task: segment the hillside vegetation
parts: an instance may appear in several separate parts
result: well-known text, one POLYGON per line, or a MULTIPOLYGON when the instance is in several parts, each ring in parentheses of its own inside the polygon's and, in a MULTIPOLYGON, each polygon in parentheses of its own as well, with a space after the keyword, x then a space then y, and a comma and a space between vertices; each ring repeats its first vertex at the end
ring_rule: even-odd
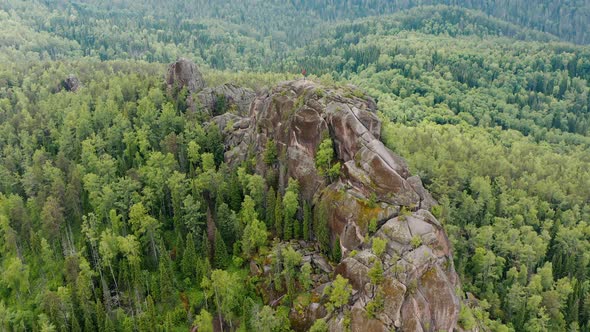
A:
MULTIPOLYGON (((454 265, 462 284, 459 326, 466 329, 484 326, 493 331, 590 331, 590 165, 590 64, 589 5, 584 1, 429 1, 334 0, 318 1, 120 1, 8 1, 0 5, 0 331, 142 331, 153 330, 184 331, 191 326, 220 329, 218 316, 232 330, 288 331, 292 327, 289 314, 312 302, 310 272, 298 251, 272 239, 314 241, 324 229, 311 225, 318 216, 295 184, 279 189, 277 175, 262 177, 250 161, 234 168, 224 162, 226 128, 208 124, 211 114, 195 111, 186 102, 187 90, 170 92, 164 83, 166 65, 181 56, 191 58, 202 68, 208 87, 229 83, 259 91, 297 77, 304 68, 311 79, 330 87, 358 86, 376 101, 385 145, 404 158, 439 203, 431 210, 443 225, 452 243, 454 265), (265 277, 252 276, 248 262, 255 258, 275 269, 265 277), (271 286, 288 295, 270 306, 263 290, 271 286), (73 74, 83 85, 75 92, 66 91, 63 80, 73 74), (287 237, 283 221, 289 221, 287 237)), ((339 280, 331 306, 338 306, 348 294, 347 284, 339 280)), ((283 156, 270 144, 265 155, 271 165, 283 156)), ((338 264, 340 247, 324 248, 324 254, 338 264)), ((215 112, 235 111, 221 102, 215 112)), ((321 319, 315 331, 326 330, 321 319)), ((333 168, 332 156, 325 163, 333 168)))

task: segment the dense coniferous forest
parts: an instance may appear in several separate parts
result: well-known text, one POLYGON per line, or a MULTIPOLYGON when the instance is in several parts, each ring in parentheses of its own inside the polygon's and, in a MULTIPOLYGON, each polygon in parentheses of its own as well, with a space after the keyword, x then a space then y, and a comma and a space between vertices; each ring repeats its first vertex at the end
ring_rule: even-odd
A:
MULTIPOLYGON (((590 331, 590 46, 590 5, 585 1, 387 1, 383 0, 261 1, 179 1, 129 0, 31 1, 10 0, 0 3, 0 331, 185 331, 197 326, 198 331, 328 331, 328 321, 320 319, 302 329, 293 318, 317 298, 312 289, 321 282, 300 247, 318 243, 327 261, 335 265, 343 259, 340 246, 326 246, 327 217, 321 205, 305 199, 302 184, 292 180, 281 187, 277 160, 285 153, 269 142, 262 158, 277 174, 261 176, 254 161, 247 160, 235 167, 224 159, 227 129, 187 102, 187 89, 171 92, 164 82, 168 64, 180 57, 190 58, 200 67, 208 87, 228 83, 261 92, 306 70, 309 80, 331 87, 357 86, 375 100, 382 125, 380 136, 386 146, 407 160, 412 174, 417 174, 439 204, 430 209, 449 236, 461 288, 456 290, 462 301, 457 327, 485 331, 590 331), (269 304, 266 289, 284 295, 269 304), (73 90, 65 81, 74 77, 81 85, 73 90), (268 264, 270 270, 258 275, 252 271, 268 264)), ((348 316, 346 305, 353 294, 348 280, 338 276, 322 293, 327 311, 348 316)), ((314 162, 328 183, 340 175, 331 140, 323 140, 314 162)), ((380 261, 370 269, 371 281, 378 289, 383 272, 380 261)), ((215 114, 236 111, 218 99, 215 114)), ((384 305, 375 299, 370 314, 377 315, 384 305)), ((378 257, 384 245, 374 240, 371 249, 378 257)))

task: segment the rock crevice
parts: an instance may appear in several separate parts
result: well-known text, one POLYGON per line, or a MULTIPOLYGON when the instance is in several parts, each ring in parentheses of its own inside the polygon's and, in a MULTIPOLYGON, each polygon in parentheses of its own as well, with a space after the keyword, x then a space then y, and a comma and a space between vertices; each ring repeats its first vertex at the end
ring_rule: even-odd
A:
MULTIPOLYGON (((248 116, 224 115, 213 120, 224 128, 226 146, 225 161, 234 166, 249 158, 255 158, 256 172, 265 175, 276 173, 278 191, 284 189, 290 177, 299 181, 301 198, 312 204, 316 213, 319 206, 325 206, 331 241, 342 248, 344 257, 337 265, 334 271, 350 280, 354 293, 347 309, 351 330, 356 331, 388 331, 395 329, 406 331, 452 331, 457 328, 460 301, 454 291, 460 286, 453 264, 449 242, 441 225, 428 210, 437 203, 423 186, 419 177, 411 175, 405 161, 390 150, 380 140, 381 122, 375 113, 376 106, 373 100, 352 87, 335 88, 323 86, 308 79, 282 83, 268 91, 259 93, 250 104, 248 116), (333 140, 336 158, 342 165, 339 178, 330 183, 320 175, 315 165, 315 157, 320 144, 327 136, 333 140), (262 156, 270 139, 278 146, 279 159, 276 165, 268 165, 262 156), (372 285, 368 272, 378 259, 382 261, 384 280, 380 285, 372 285), (375 299, 377 291, 384 293, 383 310, 372 314, 367 311, 368 304, 375 299), (386 240, 386 249, 379 258, 371 251, 371 241, 377 237, 386 240), (381 226, 374 234, 369 234, 369 225, 373 219, 381 226)), ((344 325, 344 312, 328 316, 331 331, 339 331, 344 325)), ((323 273, 329 273, 331 269, 324 266, 323 273)))

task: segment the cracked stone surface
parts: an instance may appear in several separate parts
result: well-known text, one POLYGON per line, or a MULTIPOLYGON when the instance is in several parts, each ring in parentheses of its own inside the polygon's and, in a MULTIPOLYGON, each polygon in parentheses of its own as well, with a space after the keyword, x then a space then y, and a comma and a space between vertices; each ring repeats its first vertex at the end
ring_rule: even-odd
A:
MULTIPOLYGON (((343 258, 334 268, 315 249, 311 252, 301 245, 296 249, 304 252, 303 259, 314 266, 314 301, 307 309, 291 315, 293 326, 302 331, 307 330, 314 318, 325 317, 331 331, 342 331, 347 320, 352 331, 452 331, 456 329, 460 302, 454 291, 460 286, 453 264, 449 241, 441 225, 428 210, 437 203, 423 186, 419 177, 411 175, 404 159, 396 155, 380 141, 381 123, 375 112, 376 106, 373 100, 354 88, 348 87, 327 87, 309 80, 299 80, 281 83, 272 89, 258 93, 251 103, 248 116, 224 115, 212 119, 223 128, 226 149, 225 160, 231 166, 253 157, 256 172, 264 176, 276 176, 279 191, 283 190, 290 178, 298 179, 300 186, 301 198, 312 203, 315 214, 320 205, 326 206, 331 241, 342 248, 343 258), (348 279, 353 287, 353 296, 344 310, 329 314, 321 310, 326 301, 321 292, 334 279, 334 274, 340 274, 348 279), (332 138, 336 158, 341 164, 340 177, 330 184, 320 176, 315 166, 315 156, 321 142, 326 137, 332 138), (262 158, 269 139, 277 144, 279 159, 276 165, 267 165, 262 158), (382 260, 384 280, 380 285, 372 285, 369 272, 377 260, 382 260), (371 250, 371 242, 376 236, 387 241, 386 249, 382 256, 377 258, 371 250), (366 306, 375 300, 377 294, 383 294, 383 309, 370 316, 366 306), (372 219, 378 224, 378 231, 369 235, 369 225, 372 219)), ((265 265, 261 271, 269 271, 265 265)))

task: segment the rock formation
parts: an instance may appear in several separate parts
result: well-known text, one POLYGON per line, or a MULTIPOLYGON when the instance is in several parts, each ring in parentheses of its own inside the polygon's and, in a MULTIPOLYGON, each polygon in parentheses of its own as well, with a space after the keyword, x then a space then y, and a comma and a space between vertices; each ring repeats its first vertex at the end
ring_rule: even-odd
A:
POLYGON ((206 88, 197 94, 197 98, 202 108, 208 111, 209 114, 214 115, 218 115, 224 112, 229 112, 244 117, 248 115, 251 102, 255 97, 255 92, 249 89, 236 86, 232 84, 226 84, 212 88, 206 88))
POLYGON ((81 87, 81 83, 79 79, 75 76, 74 75, 70 75, 65 79, 64 79, 62 83, 62 87, 67 91, 75 92, 81 87))
POLYGON ((182 89, 186 89, 186 104, 188 108, 194 112, 204 112, 210 116, 216 116, 227 112, 238 115, 243 117, 248 115, 250 105, 255 96, 254 91, 231 84, 226 84, 215 87, 207 87, 202 75, 195 63, 185 58, 181 58, 169 65, 165 81, 170 94, 176 96, 182 89))
MULTIPOLYGON (((256 171, 263 175, 276 174, 279 190, 283 190, 290 177, 299 181, 302 198, 313 204, 316 217, 323 210, 328 220, 330 246, 340 246, 344 257, 335 268, 335 272, 349 279, 354 290, 346 320, 342 312, 329 314, 326 318, 332 331, 341 331, 346 321, 353 331, 390 331, 396 329, 404 331, 454 331, 461 303, 455 292, 459 282, 453 264, 449 242, 441 225, 428 210, 437 203, 423 187, 419 177, 411 176, 405 161, 384 146, 380 139, 381 123, 375 112, 377 107, 374 101, 353 87, 329 88, 308 80, 299 80, 280 84, 271 90, 259 93, 251 104, 248 118, 228 113, 212 119, 223 129, 226 147, 225 161, 234 165, 249 158, 256 158, 256 171), (339 178, 330 183, 316 170, 315 157, 320 144, 328 136, 333 141, 336 159, 342 164, 339 178), (384 280, 378 287, 370 282, 369 271, 378 259, 382 261, 384 280), (263 156, 269 141, 276 143, 279 156, 277 165, 267 165, 263 156), (371 301, 375 301, 378 290, 383 297, 383 309, 374 315, 368 314, 367 307, 371 301), (376 238, 386 239, 387 247, 379 258, 371 251, 371 243, 376 238), (372 221, 378 228, 374 234, 369 234, 369 225, 372 221)), ((316 318, 319 313, 326 314, 322 301, 309 305, 307 317, 299 317, 295 325, 302 330, 309 327, 310 315, 316 318)), ((327 274, 332 270, 324 265, 323 269, 316 266, 316 272, 327 274)), ((320 298, 324 285, 320 284, 315 291, 320 298)))
POLYGON ((188 93, 191 94, 199 91, 205 88, 205 82, 200 71, 198 69, 194 62, 185 58, 179 58, 177 61, 169 65, 166 77, 166 83, 169 90, 177 89, 179 90, 186 88, 188 93))

